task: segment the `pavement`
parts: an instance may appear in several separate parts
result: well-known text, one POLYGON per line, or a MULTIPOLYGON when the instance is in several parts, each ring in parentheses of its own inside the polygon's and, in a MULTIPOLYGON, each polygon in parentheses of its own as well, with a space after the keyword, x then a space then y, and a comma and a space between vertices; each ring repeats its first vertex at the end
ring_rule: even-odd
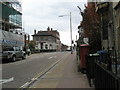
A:
POLYGON ((75 52, 73 52, 75 53, 70 55, 70 53, 63 58, 62 59, 57 65, 45 74, 42 78, 38 79, 36 83, 35 83, 29 88, 34 88, 32 89, 37 88, 90 88, 89 85, 86 75, 87 74, 83 74, 79 72, 77 72, 77 66, 76 66, 77 64, 75 52))

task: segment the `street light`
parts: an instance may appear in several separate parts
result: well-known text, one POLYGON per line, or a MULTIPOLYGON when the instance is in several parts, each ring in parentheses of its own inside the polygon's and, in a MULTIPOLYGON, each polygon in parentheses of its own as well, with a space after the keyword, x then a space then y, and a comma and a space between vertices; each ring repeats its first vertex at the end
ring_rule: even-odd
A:
POLYGON ((71 44, 71 55, 73 53, 72 46, 72 24, 71 17, 71 13, 70 11, 70 15, 61 15, 58 17, 70 16, 70 32, 71 44))

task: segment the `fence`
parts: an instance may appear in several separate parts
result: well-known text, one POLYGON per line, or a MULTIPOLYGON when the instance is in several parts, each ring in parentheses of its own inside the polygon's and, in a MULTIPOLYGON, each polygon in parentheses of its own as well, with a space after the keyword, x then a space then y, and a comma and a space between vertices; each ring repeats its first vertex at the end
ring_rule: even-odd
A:
POLYGON ((102 89, 103 88, 116 90, 120 90, 120 76, 119 78, 116 74, 111 71, 111 66, 109 65, 112 65, 108 62, 110 58, 103 58, 105 59, 109 59, 105 61, 107 62, 105 63, 101 62, 100 57, 100 56, 96 54, 96 55, 94 54, 90 54, 92 55, 87 56, 87 61, 86 65, 87 63, 87 69, 86 67, 87 73, 86 72, 88 79, 88 80, 90 84, 91 87, 91 82, 92 80, 96 90, 100 88, 102 89))
POLYGON ((105 68, 99 64, 100 63, 95 62, 95 75, 94 73, 95 77, 94 75, 95 81, 95 86, 96 90, 99 88, 104 88, 116 90, 120 90, 120 78, 110 71, 105 68))
POLYGON ((92 83, 91 83, 93 79, 93 83, 94 82, 94 78, 95 66, 95 60, 96 62, 99 58, 100 57, 96 54, 89 54, 87 57, 86 68, 87 66, 86 71, 86 72, 88 79, 90 87, 92 83))

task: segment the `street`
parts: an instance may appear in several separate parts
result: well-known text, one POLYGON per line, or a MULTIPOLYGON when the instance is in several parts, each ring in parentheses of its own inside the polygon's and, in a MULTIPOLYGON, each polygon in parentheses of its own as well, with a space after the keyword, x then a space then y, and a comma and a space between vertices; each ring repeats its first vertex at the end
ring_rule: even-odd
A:
POLYGON ((6 62, 2 63, 2 79, 0 84, 2 84, 2 88, 13 88, 28 87, 24 84, 26 84, 26 82, 28 82, 32 81, 36 77, 40 76, 41 71, 43 73, 47 71, 45 70, 48 70, 53 67, 61 60, 65 58, 63 57, 69 57, 70 54, 71 56, 70 52, 53 52, 51 53, 43 53, 33 54, 29 56, 24 60, 18 60, 15 62, 6 62))
POLYGON ((78 0, 80 1, 72 0, 68 1, 62 0, 35 0, 0 0, 0 90, 13 89, 21 90, 25 89, 44 88, 50 88, 54 89, 59 88, 61 89, 66 88, 91 88, 94 90, 105 88, 109 90, 110 89, 120 90, 120 28, 120 0, 85 0, 78 0))

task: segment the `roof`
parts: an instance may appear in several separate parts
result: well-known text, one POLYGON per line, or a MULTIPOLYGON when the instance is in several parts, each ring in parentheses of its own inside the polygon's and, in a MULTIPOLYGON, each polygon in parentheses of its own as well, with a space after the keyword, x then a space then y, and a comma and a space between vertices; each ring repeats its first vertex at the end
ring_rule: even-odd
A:
POLYGON ((38 31, 38 33, 31 36, 51 36, 53 34, 51 34, 46 31, 38 31))
POLYGON ((59 31, 58 33, 57 30, 53 30, 55 31, 38 31, 38 33, 31 36, 52 36, 59 39, 60 38, 56 35, 59 35, 59 31))

